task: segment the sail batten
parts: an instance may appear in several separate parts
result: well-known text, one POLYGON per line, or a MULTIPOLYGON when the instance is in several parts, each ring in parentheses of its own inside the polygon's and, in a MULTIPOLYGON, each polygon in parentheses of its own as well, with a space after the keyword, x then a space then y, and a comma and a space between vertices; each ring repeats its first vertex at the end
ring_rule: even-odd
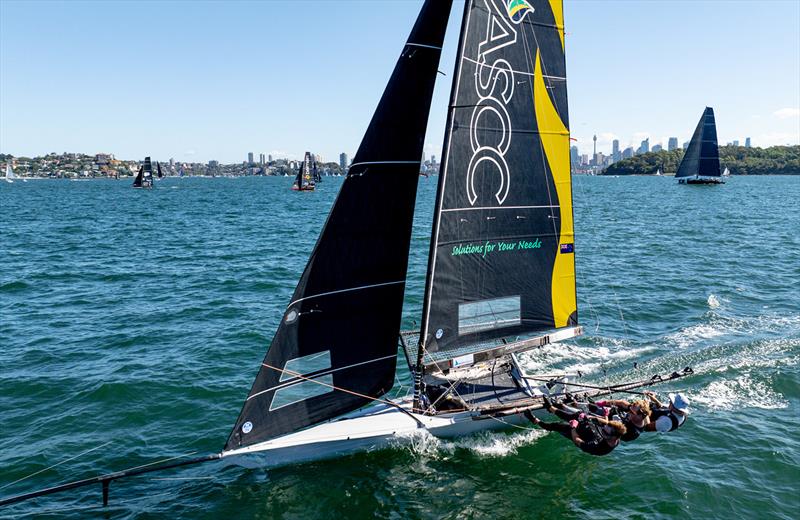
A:
MULTIPOLYGON (((360 407, 388 392, 394 384, 399 334, 415 200, 426 127, 451 0, 426 0, 373 116, 305 268, 227 442, 225 451, 256 444, 330 419, 360 407)), ((304 168, 316 169, 313 160, 307 153, 304 168)))
POLYGON ((419 361, 424 353, 461 352, 484 348, 488 341, 577 325, 567 102, 561 1, 467 0, 465 11, 437 195, 421 329, 419 361))

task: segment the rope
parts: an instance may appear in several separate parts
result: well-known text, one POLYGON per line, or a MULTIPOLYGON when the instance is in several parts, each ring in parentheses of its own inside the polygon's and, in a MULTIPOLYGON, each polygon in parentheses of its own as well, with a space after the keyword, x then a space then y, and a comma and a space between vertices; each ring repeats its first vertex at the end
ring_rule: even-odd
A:
POLYGON ((413 419, 420 428, 424 428, 424 425, 421 421, 408 411, 398 404, 391 401, 371 396, 343 388, 310 378, 306 377, 299 373, 286 369, 282 369, 274 367, 266 363, 262 363, 263 366, 294 377, 339 391, 372 401, 376 401, 396 408, 413 419))
POLYGON ((114 441, 108 441, 108 442, 85 451, 75 456, 66 459, 48 467, 35 472, 7 484, 0 486, 0 490, 47 471, 67 462, 74 460, 83 456, 106 446, 112 443, 114 441))

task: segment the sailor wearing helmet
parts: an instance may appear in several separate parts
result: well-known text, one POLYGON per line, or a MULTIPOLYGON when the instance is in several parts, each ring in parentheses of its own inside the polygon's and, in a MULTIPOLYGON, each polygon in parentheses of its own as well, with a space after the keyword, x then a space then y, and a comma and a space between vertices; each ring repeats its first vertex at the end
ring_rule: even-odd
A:
POLYGON ((657 431, 663 433, 672 431, 678 428, 684 424, 688 415, 689 400, 685 396, 680 393, 672 393, 668 394, 669 400, 669 405, 664 405, 656 398, 654 393, 650 392, 644 392, 656 406, 651 407, 650 424, 646 426, 645 431, 657 431))

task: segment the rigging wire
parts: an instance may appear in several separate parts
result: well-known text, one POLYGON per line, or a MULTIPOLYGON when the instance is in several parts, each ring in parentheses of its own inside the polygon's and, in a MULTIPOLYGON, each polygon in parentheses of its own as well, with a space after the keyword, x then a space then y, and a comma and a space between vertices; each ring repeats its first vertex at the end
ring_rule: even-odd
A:
POLYGON ((4 489, 8 487, 32 477, 50 470, 67 462, 74 460, 94 451, 95 451, 111 444, 114 441, 109 441, 101 445, 96 446, 72 457, 70 457, 48 467, 37 471, 14 481, 0 486, 0 489, 4 489))

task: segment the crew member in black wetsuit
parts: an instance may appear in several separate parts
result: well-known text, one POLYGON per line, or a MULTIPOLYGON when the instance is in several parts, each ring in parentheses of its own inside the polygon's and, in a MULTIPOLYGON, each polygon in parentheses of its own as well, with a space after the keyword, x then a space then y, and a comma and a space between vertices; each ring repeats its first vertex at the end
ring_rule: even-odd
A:
POLYGON ((545 397, 545 404, 550 412, 567 422, 549 423, 543 422, 529 412, 524 412, 527 418, 545 430, 554 431, 571 440, 580 449, 588 454, 600 456, 608 454, 618 446, 621 438, 626 432, 626 428, 620 421, 607 419, 603 417, 589 417, 585 413, 560 410, 554 406, 545 397))
POLYGON ((627 431, 621 438, 622 441, 629 442, 637 439, 650 423, 651 410, 649 402, 644 400, 639 400, 631 402, 624 400, 603 400, 588 404, 588 409, 593 413, 600 415, 608 416, 608 410, 618 410, 627 431))
POLYGON ((680 393, 672 394, 668 394, 670 404, 666 406, 659 401, 653 392, 645 392, 655 406, 651 407, 651 420, 650 425, 646 426, 645 431, 657 431, 663 433, 673 431, 684 424, 688 415, 689 400, 680 393))

